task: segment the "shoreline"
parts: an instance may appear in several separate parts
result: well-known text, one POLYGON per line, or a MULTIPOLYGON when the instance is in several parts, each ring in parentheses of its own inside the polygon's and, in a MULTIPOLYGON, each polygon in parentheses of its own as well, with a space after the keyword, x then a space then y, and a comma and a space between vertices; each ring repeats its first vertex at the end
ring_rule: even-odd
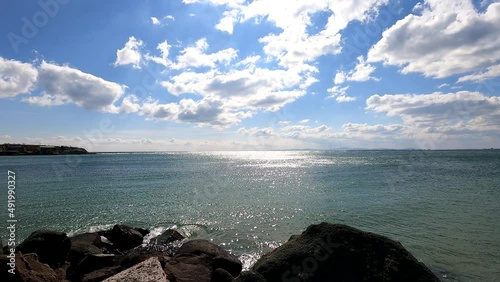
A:
MULTIPOLYGON (((279 281, 380 281, 440 281, 434 273, 412 255, 398 242, 387 237, 341 224, 323 223, 310 225, 302 234, 291 236, 287 242, 259 258, 248 270, 244 270, 242 262, 222 247, 203 239, 188 239, 174 229, 168 229, 160 235, 150 238, 149 244, 143 244, 145 237, 150 234, 151 230, 115 224, 113 228, 101 231, 78 234, 68 237, 66 233, 44 230, 35 231, 16 247, 14 260, 5 254, 0 257, 2 273, 10 281, 110 281, 124 281, 125 277, 143 277, 141 281, 204 281, 208 282, 279 281), (16 275, 8 271, 9 262, 14 264, 16 275), (18 280, 12 280, 13 275, 18 280)), ((4 253, 10 254, 10 250, 5 246, 4 253)))

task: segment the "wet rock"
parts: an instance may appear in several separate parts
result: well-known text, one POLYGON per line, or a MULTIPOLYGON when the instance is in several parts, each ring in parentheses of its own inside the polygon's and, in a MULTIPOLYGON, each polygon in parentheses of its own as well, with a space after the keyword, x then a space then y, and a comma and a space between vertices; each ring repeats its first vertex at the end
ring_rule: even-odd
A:
POLYGON ((218 268, 213 272, 211 282, 233 282, 234 278, 230 273, 223 269, 219 268, 218 268))
POLYGON ((165 231, 165 232, 158 236, 151 239, 152 244, 153 243, 160 244, 168 244, 177 241, 183 240, 184 238, 183 234, 182 236, 178 231, 171 229, 169 229, 165 231))
MULTIPOLYGON (((162 268, 160 263, 156 257, 153 257, 149 259, 138 264, 115 275, 107 279, 103 282, 168 282, 166 275, 162 268)), ((181 280, 177 280, 180 282, 181 280)))
POLYGON ((119 263, 122 268, 125 269, 142 262, 151 258, 156 257, 159 261, 163 269, 164 268, 167 260, 163 252, 139 247, 138 249, 134 249, 129 251, 128 253, 123 256, 119 263))
POLYGON ((71 247, 68 256, 67 260, 71 262, 78 261, 82 259, 87 255, 92 254, 101 254, 102 252, 101 247, 103 246, 103 242, 101 240, 101 236, 97 233, 86 233, 82 234, 76 235, 70 238, 71 242, 71 247))
POLYGON ((192 240, 183 244, 179 249, 174 257, 185 254, 192 254, 196 255, 205 254, 209 256, 212 260, 213 270, 219 268, 223 269, 227 271, 234 277, 238 276, 242 269, 242 264, 237 257, 231 254, 222 248, 206 240, 192 240))
POLYGON ((97 270, 102 269, 108 267, 117 266, 117 260, 118 260, 116 256, 112 254, 89 254, 82 260, 76 263, 71 264, 67 271, 67 278, 72 281, 80 281, 84 276, 97 270))
POLYGON ((165 266, 165 273, 167 274, 167 278, 171 281, 194 282, 210 282, 211 280, 213 269, 213 261, 211 257, 206 254, 201 253, 199 254, 183 254, 174 256, 165 266))
POLYGON ((266 282, 266 279, 260 274, 254 271, 244 271, 233 281, 236 282, 266 282))
POLYGON ((26 254, 31 253, 36 253, 40 262, 47 263, 52 268, 56 268, 63 264, 67 257, 72 243, 65 233, 46 230, 39 230, 34 232, 19 245, 17 246, 16 251, 26 254))
POLYGON ((103 233, 105 237, 109 239, 113 243, 113 247, 121 251, 130 249, 138 246, 142 244, 144 235, 139 231, 134 228, 124 225, 115 225, 111 231, 103 233))
POLYGON ((409 253, 400 243, 383 236, 359 230, 345 225, 323 223, 316 225, 311 225, 299 236, 292 237, 288 242, 258 260, 252 269, 259 273, 268 281, 382 281, 386 282, 395 281, 440 281, 437 277, 425 266, 409 253))

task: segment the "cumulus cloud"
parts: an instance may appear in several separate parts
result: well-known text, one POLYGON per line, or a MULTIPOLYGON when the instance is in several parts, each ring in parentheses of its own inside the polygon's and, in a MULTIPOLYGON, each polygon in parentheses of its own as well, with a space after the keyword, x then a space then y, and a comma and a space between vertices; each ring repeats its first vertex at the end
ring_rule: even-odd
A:
POLYGON ((35 96, 24 99, 23 101, 34 104, 45 106, 59 105, 69 103, 73 103, 83 107, 89 110, 94 110, 106 112, 117 112, 117 108, 113 105, 125 92, 126 87, 103 79, 67 66, 61 66, 43 61, 38 69, 37 86, 42 92, 40 96, 35 96))
POLYGON ((460 77, 457 82, 459 83, 468 81, 479 82, 480 82, 498 77, 500 77, 500 65, 496 65, 494 66, 488 67, 485 71, 464 76, 460 77))
POLYGON ((330 94, 328 98, 334 99, 338 102, 340 103, 345 102, 351 102, 356 101, 356 98, 355 97, 351 97, 347 95, 347 91, 349 88, 349 86, 342 87, 338 86, 334 86, 331 88, 327 89, 327 93, 328 91, 330 94))
POLYGON ((490 3, 484 13, 478 12, 470 0, 458 0, 453 2, 436 0, 426 0, 419 9, 419 14, 411 14, 400 20, 384 32, 382 39, 373 46, 368 53, 368 62, 382 62, 386 65, 392 65, 400 67, 403 74, 415 72, 423 74, 428 77, 442 78, 457 74, 481 70, 499 62, 500 58, 500 39, 498 26, 500 26, 500 3, 490 3))
POLYGON ((28 63, 24 63, 14 60, 8 60, 0 57, 0 98, 4 98, 13 97, 21 94, 28 93, 32 90, 36 82, 37 74, 38 74, 36 68, 32 65, 28 63))
POLYGON ((191 99, 183 99, 178 103, 174 103, 162 104, 157 101, 149 100, 142 104, 141 111, 141 115, 143 115, 150 119, 157 120, 167 120, 179 122, 190 123, 201 125, 209 125, 221 128, 237 124, 243 119, 251 116, 251 113, 245 112, 231 112, 224 108, 221 101, 208 98, 199 101, 195 101, 191 99))
POLYGON ((357 58, 358 63, 353 70, 347 72, 343 71, 338 71, 334 79, 334 84, 341 84, 347 81, 357 81, 359 82, 371 80, 379 80, 370 75, 377 69, 371 65, 366 63, 364 58, 361 56, 357 58))
POLYGON ((196 42, 193 46, 190 46, 182 50, 177 58, 177 63, 171 67, 177 69, 191 68, 209 67, 213 68, 219 63, 223 64, 227 64, 237 57, 237 51, 232 48, 222 50, 215 53, 207 54, 206 52, 209 46, 205 37, 196 42))
POLYGON ((169 60, 170 48, 173 46, 169 45, 169 44, 167 40, 165 40, 165 41, 158 44, 156 49, 160 51, 160 56, 153 56, 149 54, 146 54, 144 58, 148 61, 152 61, 158 64, 162 65, 166 67, 168 67, 173 63, 169 60))
POLYGON ((126 65, 131 65, 135 68, 141 68, 140 64, 142 59, 142 55, 140 51, 140 47, 144 44, 142 40, 138 40, 133 36, 131 36, 123 48, 117 50, 117 56, 116 60, 114 64, 115 66, 126 65))
POLYGON ((384 113, 390 117, 397 117, 401 118, 404 124, 411 126, 427 133, 448 132, 459 132, 459 128, 465 131, 461 133, 486 131, 497 132, 500 128, 500 97, 489 97, 477 92, 462 91, 454 93, 444 93, 438 92, 430 94, 419 95, 409 94, 385 95, 373 95, 367 99, 367 109, 371 110, 377 113, 384 113))

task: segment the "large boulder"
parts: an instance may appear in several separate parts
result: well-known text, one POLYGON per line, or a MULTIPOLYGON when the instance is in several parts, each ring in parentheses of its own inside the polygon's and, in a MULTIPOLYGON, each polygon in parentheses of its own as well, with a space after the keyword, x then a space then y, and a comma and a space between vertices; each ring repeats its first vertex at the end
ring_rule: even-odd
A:
POLYGON ((118 258, 113 254, 90 254, 80 261, 72 263, 70 267, 67 270, 67 278, 72 281, 80 281, 84 276, 97 270, 109 267, 118 266, 118 258))
POLYGON ((234 277, 238 276, 242 269, 242 264, 237 257, 231 254, 219 246, 212 243, 206 240, 197 239, 199 240, 192 240, 185 243, 181 246, 174 257, 181 255, 190 254, 196 255, 205 254, 211 258, 213 266, 213 270, 219 268, 223 269, 227 271, 234 277))
POLYGON ((17 246, 16 251, 25 254, 32 253, 36 253, 40 262, 47 263, 54 269, 62 265, 65 261, 68 255, 72 243, 65 233, 45 230, 39 230, 34 232, 20 244, 17 246))
POLYGON ((440 281, 435 275, 404 248, 400 243, 383 236, 359 230, 345 225, 323 223, 316 225, 311 225, 299 236, 294 236, 286 243, 258 260, 252 269, 259 273, 268 281, 304 281, 308 282, 317 281, 382 281, 386 282, 395 281, 440 281))
POLYGON ((168 281, 191 282, 211 282, 212 278, 213 271, 214 271, 212 258, 209 255, 201 253, 202 254, 183 254, 174 256, 166 265, 164 270, 167 275, 168 281))
POLYGON ((112 230, 104 232, 100 235, 106 236, 113 244, 113 247, 121 251, 130 249, 138 246, 142 244, 144 235, 142 234, 147 234, 147 230, 134 228, 124 225, 115 225, 112 230))
POLYGON ((15 268, 14 273, 10 273, 7 271, 11 268, 7 265, 11 260, 4 255, 0 255, 0 280, 3 281, 21 282, 26 281, 39 281, 54 282, 63 281, 63 278, 46 264, 39 262, 37 254, 32 253, 23 255, 21 254, 16 254, 15 263, 15 268))
POLYGON ((177 241, 183 240, 184 236, 177 231, 173 229, 168 229, 160 235, 151 239, 150 241, 151 243, 160 244, 168 244, 177 241))
POLYGON ((233 282, 267 282, 263 276, 257 272, 253 271, 245 271, 241 273, 233 282))
POLYGON ((155 256, 149 259, 140 263, 117 274, 111 277, 103 281, 105 282, 168 282, 164 271, 159 261, 155 256))
POLYGON ((71 242, 71 247, 68 256, 67 260, 71 262, 78 261, 82 259, 87 255, 92 254, 101 254, 102 252, 101 248, 103 244, 101 240, 101 236, 97 233, 85 233, 83 234, 76 235, 70 238, 71 242))

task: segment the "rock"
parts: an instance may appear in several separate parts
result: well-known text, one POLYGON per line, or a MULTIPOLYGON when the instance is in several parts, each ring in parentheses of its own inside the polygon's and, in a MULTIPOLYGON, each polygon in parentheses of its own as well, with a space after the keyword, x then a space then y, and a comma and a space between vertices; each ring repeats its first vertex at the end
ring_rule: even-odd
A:
POLYGON ((234 277, 238 276, 242 269, 242 264, 237 257, 229 253, 222 248, 206 240, 192 240, 183 244, 179 249, 174 257, 184 254, 195 254, 193 255, 205 254, 209 256, 212 260, 213 266, 213 270, 219 268, 223 269, 227 271, 234 277))
POLYGON ((188 282, 210 282, 211 280, 213 269, 213 260, 209 255, 201 253, 202 254, 183 254, 174 256, 165 266, 165 273, 167 274, 167 278, 171 281, 188 282))
POLYGON ((169 229, 160 235, 156 237, 152 238, 150 242, 158 244, 167 244, 172 242, 179 241, 185 239, 183 238, 185 237, 175 230, 171 229, 169 229))
POLYGON ((223 269, 219 268, 217 268, 213 273, 212 275, 211 282, 233 282, 234 278, 230 273, 223 269))
POLYGON ((168 282, 166 275, 162 268, 160 263, 156 257, 153 257, 149 259, 104 280, 104 282, 168 282))
POLYGON ((122 268, 125 269, 130 267, 134 265, 154 257, 158 258, 163 269, 164 266, 165 268, 166 260, 166 259, 162 251, 151 250, 139 247, 138 249, 134 249, 129 251, 126 255, 125 254, 119 263, 122 268))
POLYGON ((103 236, 107 237, 113 243, 113 247, 114 247, 121 251, 130 249, 138 246, 142 244, 143 240, 143 235, 137 230, 131 227, 124 225, 115 225, 110 232, 103 236))
POLYGON ((101 248, 103 244, 101 240, 101 236, 96 233, 85 233, 74 236, 70 238, 71 242, 71 247, 68 256, 67 260, 71 262, 78 261, 82 260, 86 255, 93 254, 101 254, 102 252, 101 248))
POLYGON ((15 274, 8 273, 7 271, 11 268, 6 264, 10 262, 10 260, 7 256, 3 255, 0 256, 0 281, 10 281, 14 282, 19 281, 19 282, 26 281, 42 281, 51 282, 62 281, 61 277, 59 277, 57 273, 46 264, 39 262, 37 255, 33 253, 29 254, 21 254, 17 253, 15 260, 15 274))
POLYGON ((383 236, 359 230, 345 225, 323 223, 316 225, 311 225, 299 236, 293 237, 286 243, 258 260, 252 269, 259 273, 268 281, 383 281, 387 282, 394 281, 440 281, 434 274, 407 251, 400 243, 383 236))
POLYGON ((99 282, 116 274, 120 272, 122 268, 119 266, 110 266, 112 267, 107 267, 100 269, 94 271, 90 273, 84 275, 81 281, 84 282, 99 282))
POLYGON ((31 253, 36 253, 40 262, 49 264, 52 268, 56 268, 63 264, 67 257, 72 243, 65 233, 45 230, 40 230, 34 232, 19 245, 17 246, 16 251, 26 254, 31 253))
POLYGON ((266 280, 262 275, 257 272, 253 271, 244 271, 233 281, 236 282, 266 282, 266 280))
POLYGON ((94 272, 94 271, 108 267, 117 266, 117 259, 115 255, 111 254, 89 254, 82 260, 78 262, 71 264, 67 271, 67 278, 72 281, 79 281, 87 274, 94 272))

